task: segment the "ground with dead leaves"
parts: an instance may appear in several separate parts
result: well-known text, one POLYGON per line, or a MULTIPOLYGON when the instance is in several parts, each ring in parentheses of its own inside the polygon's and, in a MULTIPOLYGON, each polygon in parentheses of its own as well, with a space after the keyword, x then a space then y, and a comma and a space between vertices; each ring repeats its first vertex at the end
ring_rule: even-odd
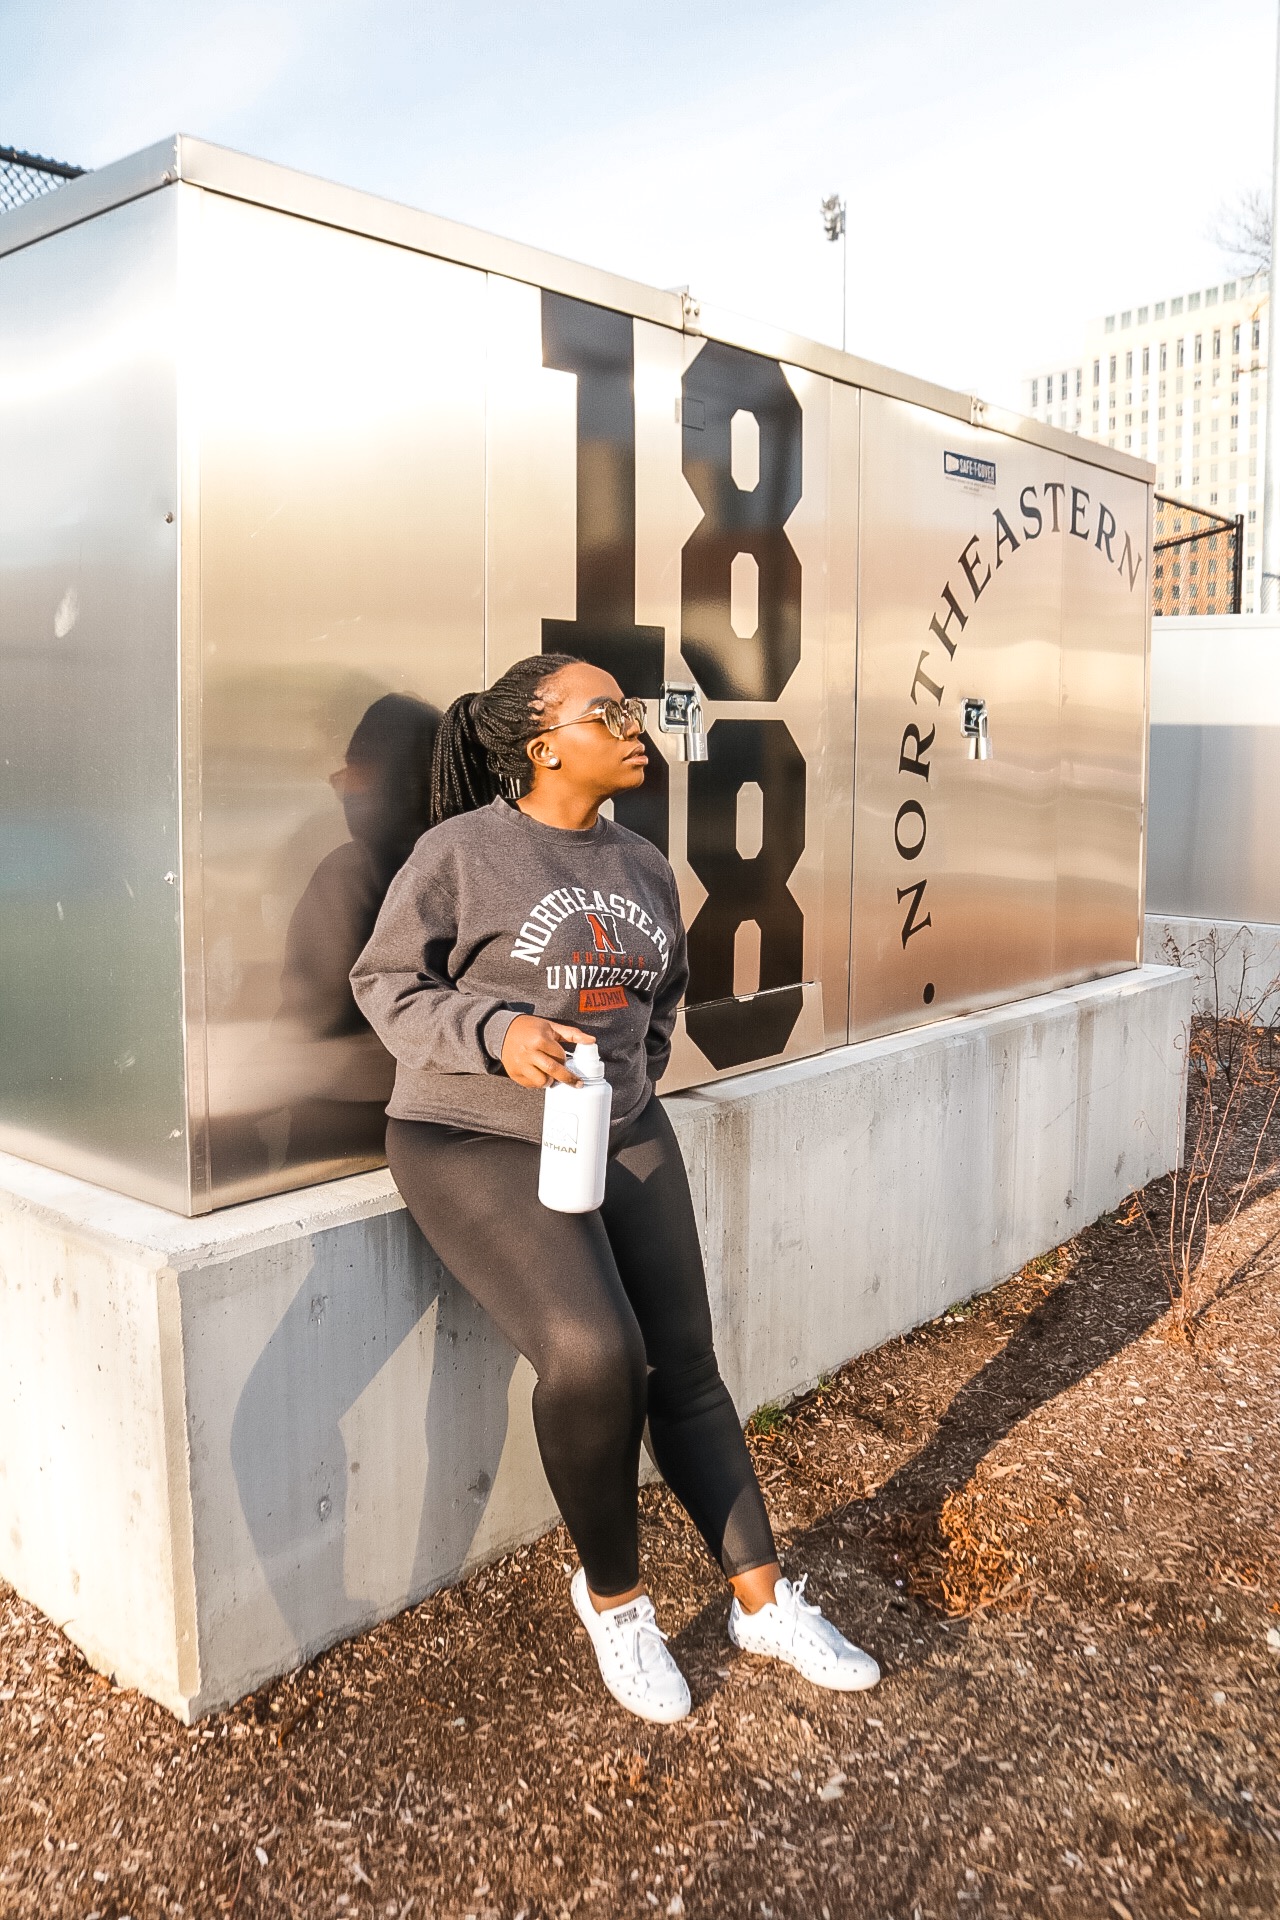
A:
MULTIPOLYGON (((555 1534, 192 1730, 90 1672, 57 1630, 0 1588, 0 1915, 146 1920, 158 1915, 530 1919, 572 1914, 756 1916, 768 1920, 940 1920, 954 1915, 1274 1916, 1280 1909, 1280 1524, 1280 1193, 1267 1193, 1242 1213, 1190 1342, 1170 1323, 1165 1285, 1139 1213, 1103 1222, 976 1304, 856 1362, 796 1407, 754 1422, 753 1446, 791 1572, 805 1570, 829 1614, 880 1658, 886 1677, 877 1692, 840 1699, 732 1652, 725 1638, 726 1599, 685 1519, 661 1489, 645 1494, 645 1543, 654 1594, 694 1693, 694 1715, 671 1730, 631 1721, 604 1694, 567 1602, 568 1542, 555 1534)), ((1145 1196, 1158 1229, 1163 1187, 1145 1196)))

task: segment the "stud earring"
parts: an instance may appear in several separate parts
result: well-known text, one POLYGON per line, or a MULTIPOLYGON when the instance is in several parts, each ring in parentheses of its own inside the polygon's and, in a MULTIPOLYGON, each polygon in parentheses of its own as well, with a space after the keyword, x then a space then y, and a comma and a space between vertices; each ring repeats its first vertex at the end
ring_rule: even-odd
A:
POLYGON ((560 765, 559 759, 554 756, 548 756, 547 765, 552 768, 558 768, 560 765))

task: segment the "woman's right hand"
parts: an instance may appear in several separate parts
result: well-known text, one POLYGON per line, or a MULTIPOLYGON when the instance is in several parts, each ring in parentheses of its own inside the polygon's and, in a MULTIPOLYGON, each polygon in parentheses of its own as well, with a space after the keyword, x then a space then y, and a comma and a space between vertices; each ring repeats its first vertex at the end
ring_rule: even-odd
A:
POLYGON ((579 1078, 566 1066, 564 1044, 594 1044, 594 1036, 573 1027, 532 1015, 517 1015, 509 1024, 501 1049, 501 1063, 508 1076, 519 1085, 536 1089, 558 1082, 575 1086, 581 1084, 579 1078))

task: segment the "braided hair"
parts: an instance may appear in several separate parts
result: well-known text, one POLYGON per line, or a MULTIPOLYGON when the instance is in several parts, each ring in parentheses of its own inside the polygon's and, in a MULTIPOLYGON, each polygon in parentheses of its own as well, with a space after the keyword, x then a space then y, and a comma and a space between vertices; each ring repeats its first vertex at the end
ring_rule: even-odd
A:
POLYGON ((448 707, 441 722, 431 763, 430 824, 488 805, 503 792, 514 798, 527 791, 532 773, 525 746, 542 730, 546 711, 541 689, 562 668, 579 663, 571 656, 560 652, 529 656, 516 662, 487 690, 463 695, 448 707))

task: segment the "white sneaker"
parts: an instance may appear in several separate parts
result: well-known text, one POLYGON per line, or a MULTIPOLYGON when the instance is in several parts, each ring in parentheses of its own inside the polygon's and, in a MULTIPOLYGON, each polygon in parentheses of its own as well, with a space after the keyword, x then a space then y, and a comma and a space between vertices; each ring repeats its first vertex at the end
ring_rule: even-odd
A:
POLYGON ((782 1660, 816 1685, 835 1690, 854 1691, 872 1688, 881 1678, 875 1659, 847 1640, 816 1606, 803 1600, 807 1574, 794 1585, 784 1577, 776 1582, 774 1600, 750 1614, 733 1598, 727 1630, 732 1643, 743 1651, 782 1660))
POLYGON ((645 1595, 598 1613, 593 1604, 583 1568, 579 1568, 571 1579, 571 1599, 593 1645, 604 1684, 616 1700, 630 1712, 651 1722, 670 1723, 683 1719, 692 1709, 687 1682, 665 1644, 667 1636, 657 1627, 652 1601, 645 1595))

